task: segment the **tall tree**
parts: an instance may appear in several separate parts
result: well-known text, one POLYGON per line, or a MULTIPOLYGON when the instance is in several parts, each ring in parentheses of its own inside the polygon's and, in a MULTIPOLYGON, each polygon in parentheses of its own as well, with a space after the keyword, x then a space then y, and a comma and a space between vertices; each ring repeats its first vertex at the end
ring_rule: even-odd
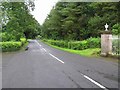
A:
POLYGON ((53 8, 48 16, 45 21, 42 27, 43 37, 47 38, 56 39, 74 40, 81 40, 86 39, 90 37, 99 37, 101 32, 102 31, 104 30, 104 26, 107 22, 109 25, 111 31, 111 27, 116 24, 118 20, 117 16, 118 10, 118 3, 116 2, 97 2, 99 3, 91 2, 87 3, 83 2, 58 2, 54 8, 53 8))
POLYGON ((32 38, 33 38, 38 34, 38 30, 37 32, 39 26, 40 26, 33 16, 30 14, 30 10, 34 10, 34 3, 29 0, 26 3, 26 0, 23 2, 5 2, 1 5, 3 5, 2 10, 7 13, 7 16, 5 16, 9 19, 5 21, 7 21, 7 22, 5 26, 5 30, 2 32, 6 32, 10 33, 16 37, 16 40, 20 40, 21 37, 32 38))

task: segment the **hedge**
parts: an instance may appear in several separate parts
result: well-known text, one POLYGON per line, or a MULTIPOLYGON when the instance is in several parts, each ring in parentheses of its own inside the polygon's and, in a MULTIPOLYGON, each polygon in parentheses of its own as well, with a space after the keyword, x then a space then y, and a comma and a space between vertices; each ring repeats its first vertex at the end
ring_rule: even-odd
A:
POLYGON ((82 41, 71 41, 67 42, 69 41, 57 40, 51 40, 43 39, 44 42, 48 42, 49 44, 54 45, 59 47, 72 49, 75 50, 82 50, 90 48, 100 48, 100 38, 89 38, 89 39, 82 41))
POLYGON ((28 41, 24 38, 21 38, 20 41, 14 41, 0 42, 0 45, 3 52, 14 51, 18 50, 28 41))
POLYGON ((27 42, 26 38, 21 38, 20 40, 22 44, 22 46, 27 42))
POLYGON ((2 47, 2 51, 4 52, 7 51, 15 51, 20 49, 22 44, 21 42, 0 42, 0 46, 2 47))
POLYGON ((87 40, 86 42, 85 40, 83 41, 71 42, 67 44, 69 44, 68 47, 69 49, 78 50, 83 50, 88 48, 87 40))
POLYGON ((88 48, 100 48, 101 44, 101 42, 100 38, 89 38, 88 40, 87 38, 88 48))
POLYGON ((65 45, 64 41, 51 40, 48 40, 46 41, 52 45, 54 45, 60 47, 64 47, 64 43, 65 45))

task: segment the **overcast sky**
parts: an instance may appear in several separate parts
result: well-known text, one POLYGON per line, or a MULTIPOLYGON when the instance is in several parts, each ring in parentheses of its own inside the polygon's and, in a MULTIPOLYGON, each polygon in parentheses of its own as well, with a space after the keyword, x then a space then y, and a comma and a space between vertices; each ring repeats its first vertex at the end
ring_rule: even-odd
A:
POLYGON ((35 10, 32 12, 31 12, 39 23, 42 24, 44 21, 47 15, 48 14, 49 14, 53 6, 55 6, 55 5, 58 0, 35 0, 35 10))

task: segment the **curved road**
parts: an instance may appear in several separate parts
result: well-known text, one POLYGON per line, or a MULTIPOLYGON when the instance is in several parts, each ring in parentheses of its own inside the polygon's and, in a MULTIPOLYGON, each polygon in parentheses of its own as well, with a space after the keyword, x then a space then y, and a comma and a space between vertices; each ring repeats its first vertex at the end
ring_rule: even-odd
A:
POLYGON ((29 44, 29 49, 26 51, 24 51, 16 53, 3 53, 2 58, 2 88, 80 88, 81 90, 84 88, 100 88, 104 90, 108 90, 111 88, 118 88, 118 64, 114 62, 109 61, 98 58, 92 58, 84 57, 59 50, 53 48, 39 41, 33 40, 31 40, 29 44))

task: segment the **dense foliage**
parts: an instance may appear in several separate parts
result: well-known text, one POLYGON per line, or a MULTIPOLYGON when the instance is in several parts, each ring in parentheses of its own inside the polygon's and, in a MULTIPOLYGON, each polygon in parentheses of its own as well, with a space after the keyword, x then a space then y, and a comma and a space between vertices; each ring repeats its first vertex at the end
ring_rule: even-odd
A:
POLYGON ((110 31, 111 29, 114 35, 118 33, 116 29, 113 27, 116 27, 116 23, 118 26, 118 24, 120 25, 118 22, 118 11, 119 3, 117 2, 87 2, 89 3, 81 2, 58 2, 54 8, 53 6, 53 8, 42 26, 42 28, 41 33, 42 37, 49 39, 66 40, 83 40, 91 37, 99 37, 102 31, 105 31, 104 26, 107 22, 109 25, 109 29, 110 31), (113 31, 112 29, 114 29, 113 31))
POLYGON ((31 8, 33 11, 34 5, 31 1, 30 3, 31 0, 24 0, 24 2, 9 2, 10 1, 8 0, 8 2, 3 2, 2 1, 1 8, 3 13, 2 16, 3 19, 1 23, 2 23, 2 33, 3 33, 2 35, 3 41, 10 41, 12 40, 19 41, 21 37, 30 38, 35 38, 35 36, 39 34, 40 26, 38 22, 33 17, 30 13, 31 8))
POLYGON ((90 48, 100 48, 100 38, 89 38, 89 39, 81 41, 69 41, 57 40, 53 40, 43 39, 43 41, 48 43, 52 45, 58 46, 59 47, 71 49, 76 50, 82 50, 90 48))
POLYGON ((119 30, 120 32, 120 24, 116 23, 118 24, 115 24, 112 28, 112 34, 116 35, 120 34, 119 30))

